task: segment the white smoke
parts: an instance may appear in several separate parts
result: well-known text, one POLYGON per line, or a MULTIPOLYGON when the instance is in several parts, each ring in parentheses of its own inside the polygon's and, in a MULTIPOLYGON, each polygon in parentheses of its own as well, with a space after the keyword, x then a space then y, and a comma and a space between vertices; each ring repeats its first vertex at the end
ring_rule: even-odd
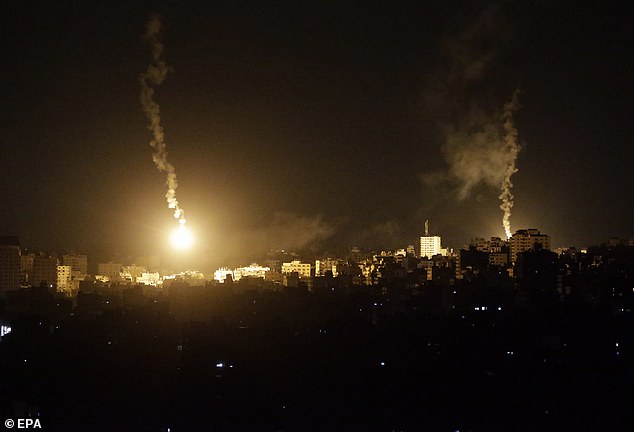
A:
POLYGON ((504 138, 503 153, 505 154, 508 164, 504 173, 504 177, 501 186, 501 193, 498 198, 502 201, 499 208, 503 211, 503 225, 507 238, 510 238, 512 234, 510 221, 511 211, 514 205, 514 196, 512 193, 513 184, 511 180, 512 175, 517 172, 516 163, 517 157, 521 148, 518 143, 518 132, 513 120, 513 116, 519 107, 518 104, 518 91, 515 91, 511 100, 505 104, 502 120, 503 120, 504 138))
POLYGON ((511 100, 504 105, 502 114, 485 114, 480 112, 471 114, 459 127, 454 125, 446 127, 446 140, 443 149, 444 155, 449 167, 448 174, 443 176, 436 173, 427 178, 431 181, 446 180, 457 184, 457 193, 460 200, 466 199, 470 194, 473 188, 481 184, 485 184, 500 189, 500 208, 503 212, 503 226, 507 237, 511 236, 510 216, 515 201, 512 192, 513 185, 511 179, 512 175, 517 172, 516 162, 520 149, 518 142, 518 133, 512 117, 518 108, 518 94, 516 90, 511 100))
POLYGON ((425 105, 429 116, 438 122, 443 138, 442 152, 448 165, 447 171, 425 173, 423 179, 428 186, 455 186, 458 199, 465 200, 476 186, 483 184, 499 190, 500 208, 503 212, 502 225, 508 238, 511 234, 511 213, 514 203, 512 176, 517 172, 516 162, 520 149, 518 142, 518 132, 514 122, 514 115, 519 108, 518 99, 519 93, 516 89, 510 100, 502 106, 501 100, 491 88, 493 81, 499 88, 499 83, 495 78, 495 68, 510 40, 509 18, 503 2, 492 2, 478 12, 469 24, 457 26, 458 32, 450 35, 444 42, 445 63, 433 74, 425 95, 425 105))
POLYGON ((153 137, 149 144, 153 150, 152 158, 158 170, 166 174, 166 183, 167 189, 165 196, 169 208, 174 210, 174 216, 182 226, 186 223, 184 212, 176 198, 176 190, 178 186, 177 178, 174 166, 167 160, 167 150, 160 118, 160 107, 154 99, 154 87, 160 86, 166 77, 169 69, 162 57, 164 47, 159 38, 161 26, 161 20, 156 16, 152 16, 147 24, 145 38, 150 45, 152 56, 152 62, 148 66, 145 72, 139 76, 141 87, 140 101, 144 112, 149 121, 148 128, 152 133, 153 137))

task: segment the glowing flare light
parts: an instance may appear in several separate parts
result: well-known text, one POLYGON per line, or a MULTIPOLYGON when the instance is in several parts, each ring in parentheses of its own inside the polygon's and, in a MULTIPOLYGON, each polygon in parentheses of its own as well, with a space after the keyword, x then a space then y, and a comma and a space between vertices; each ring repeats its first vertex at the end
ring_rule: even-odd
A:
POLYGON ((170 242, 173 247, 180 250, 185 250, 191 248, 194 242, 194 237, 192 233, 184 224, 180 224, 178 228, 173 231, 170 237, 170 242))

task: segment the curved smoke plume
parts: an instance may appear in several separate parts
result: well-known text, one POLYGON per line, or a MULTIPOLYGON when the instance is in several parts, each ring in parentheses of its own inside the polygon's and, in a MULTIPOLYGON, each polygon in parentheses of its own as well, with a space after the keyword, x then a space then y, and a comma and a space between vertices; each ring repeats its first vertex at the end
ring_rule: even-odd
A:
POLYGON ((160 107, 154 99, 154 87, 160 86, 166 77, 169 69, 162 57, 163 51, 163 45, 159 39, 161 21, 157 16, 153 16, 146 25, 145 38, 150 45, 152 56, 152 62, 148 66, 145 72, 141 74, 139 78, 141 85, 140 101, 144 112, 149 121, 148 128, 152 133, 153 137, 149 144, 153 150, 152 158, 158 170, 166 174, 166 182, 167 190, 165 196, 169 208, 174 210, 174 216, 182 226, 186 223, 184 212, 176 198, 176 191, 178 184, 174 166, 168 161, 166 144, 164 138, 164 133, 160 117, 160 107))
POLYGON ((515 90, 511 99, 500 108, 499 93, 491 89, 499 86, 499 81, 495 78, 497 63, 503 61, 503 54, 511 39, 508 12, 504 2, 492 2, 477 12, 471 21, 458 26, 459 32, 449 35, 443 44, 443 59, 436 73, 432 74, 424 99, 427 114, 437 122, 443 140, 442 151, 448 166, 446 170, 427 173, 422 177, 428 186, 455 186, 458 199, 465 200, 477 186, 483 184, 499 190, 500 208, 503 212, 502 223, 506 236, 511 237, 511 213, 514 203, 512 176, 517 172, 516 162, 520 149, 518 142, 518 132, 514 122, 514 116, 519 107, 519 91, 515 90))

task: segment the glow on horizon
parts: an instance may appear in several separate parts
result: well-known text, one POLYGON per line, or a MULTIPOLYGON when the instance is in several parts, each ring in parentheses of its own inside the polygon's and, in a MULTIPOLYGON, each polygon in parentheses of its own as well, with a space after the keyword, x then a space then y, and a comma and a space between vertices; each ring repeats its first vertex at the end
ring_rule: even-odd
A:
POLYGON ((194 237, 192 232, 187 228, 185 224, 180 224, 178 228, 173 231, 170 236, 170 242, 172 246, 176 249, 181 250, 188 250, 193 246, 194 242, 194 237))

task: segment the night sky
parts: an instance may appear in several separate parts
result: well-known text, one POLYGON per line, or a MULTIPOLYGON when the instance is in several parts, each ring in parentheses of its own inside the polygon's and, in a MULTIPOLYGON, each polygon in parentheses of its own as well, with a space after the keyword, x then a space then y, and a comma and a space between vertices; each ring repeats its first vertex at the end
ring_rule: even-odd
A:
POLYGON ((515 201, 511 222, 513 230, 534 227, 552 236, 553 246, 585 246, 615 236, 634 236, 634 184, 632 177, 634 44, 632 19, 617 2, 584 6, 577 2, 368 2, 203 2, 5 2, 0 2, 0 147, 1 235, 18 235, 23 246, 55 251, 71 249, 97 257, 163 252, 168 233, 176 224, 164 201, 164 176, 152 165, 149 130, 139 102, 139 77, 152 58, 143 37, 150 14, 159 13, 163 23, 164 58, 172 69, 165 82, 156 91, 169 154, 180 181, 177 196, 199 241, 191 253, 204 262, 219 264, 239 261, 272 248, 339 252, 353 245, 369 248, 395 248, 413 244, 422 233, 425 218, 448 247, 460 248, 473 237, 503 236, 497 189, 482 180, 460 196, 464 186, 452 172, 448 133, 499 119, 504 105, 518 88, 520 109, 513 115, 521 147, 513 180, 515 201))

